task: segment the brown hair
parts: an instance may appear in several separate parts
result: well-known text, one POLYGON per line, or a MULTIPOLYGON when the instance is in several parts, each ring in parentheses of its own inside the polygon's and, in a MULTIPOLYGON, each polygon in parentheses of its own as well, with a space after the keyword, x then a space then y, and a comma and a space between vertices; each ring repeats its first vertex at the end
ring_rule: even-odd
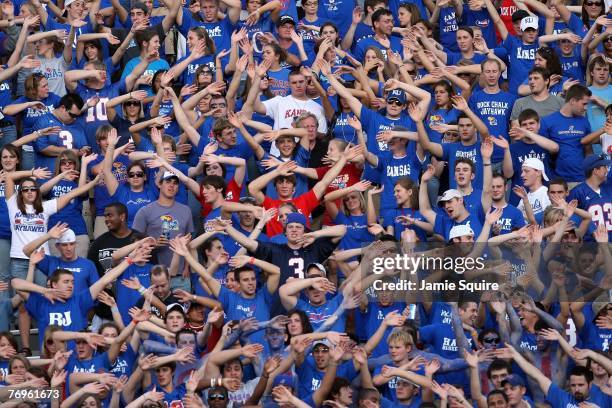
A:
MULTIPOLYGON (((26 205, 23 200, 23 196, 21 190, 25 182, 29 182, 33 183, 35 187, 39 188, 36 182, 36 180, 30 177, 28 177, 21 180, 18 185, 19 194, 17 196, 17 206, 22 213, 27 213, 26 209, 26 205)), ((34 201, 32 205, 36 214, 40 214, 44 211, 42 201, 40 190, 38 190, 34 201)))
POLYGON ((42 80, 47 78, 43 74, 39 73, 33 73, 26 78, 24 83, 25 91, 24 93, 27 98, 34 100, 38 100, 38 89, 42 80))
POLYGON ((419 209, 418 200, 418 187, 415 181, 408 177, 404 177, 397 180, 395 185, 399 185, 403 188, 407 190, 412 192, 410 200, 410 208, 417 210, 419 209))
MULTIPOLYGON (((21 149, 11 144, 5 144, 0 150, 0 155, 1 157, 3 151, 7 151, 13 156, 17 157, 18 161, 15 171, 20 169, 21 161, 21 149)), ((0 170, 3 170, 2 165, 0 161, 0 170)))
POLYGON ((61 173, 61 168, 60 163, 62 159, 66 159, 75 162, 75 168, 78 172, 80 168, 80 161, 78 156, 73 149, 67 149, 62 151, 55 161, 55 170, 54 174, 57 175, 61 173))

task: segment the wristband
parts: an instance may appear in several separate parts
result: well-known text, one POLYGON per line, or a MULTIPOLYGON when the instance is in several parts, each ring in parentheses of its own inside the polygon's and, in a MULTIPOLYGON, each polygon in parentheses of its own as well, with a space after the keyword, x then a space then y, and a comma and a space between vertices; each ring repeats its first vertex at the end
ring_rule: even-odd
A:
POLYGON ((483 163, 483 166, 491 166, 491 163, 483 163))
POLYGON ((130 265, 131 265, 135 262, 129 257, 127 257, 125 258, 129 266, 130 265))
POLYGON ((254 264, 255 262, 255 261, 254 257, 250 257, 249 262, 249 264, 254 264))
POLYGON ((116 305, 111 307, 111 312, 116 313, 120 312, 119 311, 118 307, 116 305))
POLYGON ((193 297, 193 301, 196 302, 197 297, 194 293, 193 297))
POLYGON ((144 286, 141 286, 138 290, 138 291, 141 295, 145 293, 146 292, 146 288, 145 290, 144 286))
POLYGON ((211 377, 210 384, 210 388, 214 388, 215 386, 216 379, 213 377, 212 379, 211 377))

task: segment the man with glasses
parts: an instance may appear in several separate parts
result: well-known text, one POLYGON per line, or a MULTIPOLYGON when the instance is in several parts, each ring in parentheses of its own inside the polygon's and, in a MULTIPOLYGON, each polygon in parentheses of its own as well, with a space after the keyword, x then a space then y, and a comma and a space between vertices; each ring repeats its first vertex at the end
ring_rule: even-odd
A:
POLYGON ((65 149, 71 149, 81 157, 91 151, 91 146, 86 137, 84 128, 77 119, 81 116, 81 110, 84 104, 80 96, 76 94, 67 94, 61 98, 55 109, 51 112, 39 117, 34 126, 34 129, 43 129, 49 127, 59 127, 60 131, 56 134, 39 137, 34 144, 36 155, 36 167, 41 167, 50 169, 54 169, 56 159, 65 149))

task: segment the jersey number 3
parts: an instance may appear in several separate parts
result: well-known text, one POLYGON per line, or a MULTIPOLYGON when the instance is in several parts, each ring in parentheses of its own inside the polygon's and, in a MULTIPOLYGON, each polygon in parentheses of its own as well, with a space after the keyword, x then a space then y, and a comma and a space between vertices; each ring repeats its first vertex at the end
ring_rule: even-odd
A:
POLYGON ((303 279, 304 277, 304 262, 303 258, 290 258, 288 262, 289 266, 294 268, 294 274, 296 278, 303 279))

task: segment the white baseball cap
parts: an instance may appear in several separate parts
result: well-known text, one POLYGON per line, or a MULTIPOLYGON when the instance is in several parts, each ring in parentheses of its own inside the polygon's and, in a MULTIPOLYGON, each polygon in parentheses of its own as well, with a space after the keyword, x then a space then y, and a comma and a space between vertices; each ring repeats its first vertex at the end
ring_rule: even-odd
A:
POLYGON ((524 17, 521 21, 520 26, 521 31, 525 31, 526 29, 531 28, 537 30, 538 30, 538 18, 534 16, 526 16, 528 17, 524 17))
POLYGON ((473 237, 474 233, 474 232, 469 225, 456 225, 452 227, 449 233, 449 240, 463 236, 472 235, 473 237))
POLYGON ((549 179, 545 172, 545 169, 544 164, 540 159, 531 157, 526 159, 522 162, 522 167, 528 167, 542 172, 543 179, 546 181, 549 181, 549 179))
POLYGON ((459 190, 455 189, 448 189, 450 190, 446 190, 442 196, 438 198, 438 203, 443 203, 441 202, 449 201, 454 198, 461 198, 464 196, 463 195, 459 190))
POLYGON ((59 244, 73 243, 76 242, 76 236, 73 230, 72 229, 68 229, 57 239, 56 243, 59 244))

